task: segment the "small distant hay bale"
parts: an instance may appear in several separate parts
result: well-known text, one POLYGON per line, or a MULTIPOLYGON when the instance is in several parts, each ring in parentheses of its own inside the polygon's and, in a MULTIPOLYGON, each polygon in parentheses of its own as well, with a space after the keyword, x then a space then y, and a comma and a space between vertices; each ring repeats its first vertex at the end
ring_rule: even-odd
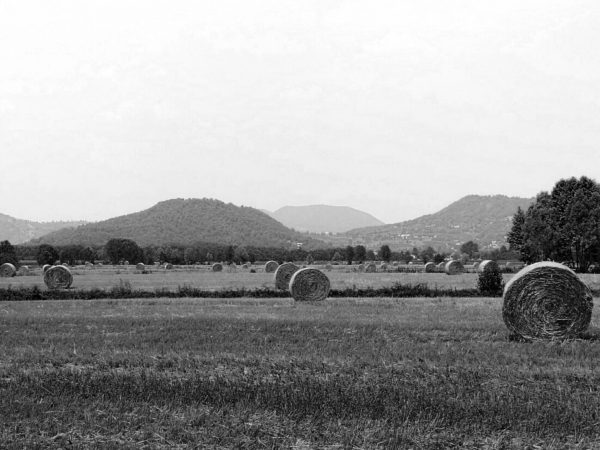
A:
POLYGON ((321 301, 326 299, 330 290, 330 282, 328 277, 322 272, 313 268, 305 268, 297 271, 293 274, 290 280, 289 285, 290 292, 295 301, 321 301))
POLYGON ((126 259, 123 263, 123 265, 129 265, 129 261, 127 260, 126 259))
POLYGON ((24 265, 19 267, 18 272, 19 275, 28 275, 30 271, 29 267, 26 265, 24 265))
POLYGON ((66 266, 62 265, 57 265, 49 268, 44 274, 44 282, 48 288, 53 290, 58 289, 68 289, 71 285, 73 281, 73 277, 70 271, 66 266))
POLYGON ((364 264, 359 264, 357 268, 359 272, 361 272, 365 271, 365 267, 364 264))
POLYGON ((44 273, 51 267, 53 267, 49 264, 44 264, 42 267, 42 273, 44 273))
POLYGON ((382 263, 380 266, 380 271, 384 272, 387 271, 388 265, 386 263, 382 263))
POLYGON ((164 265, 164 269, 168 270, 172 270, 173 268, 173 264, 171 263, 165 263, 164 265))
POLYGON ((479 273, 483 273, 487 271, 490 271, 495 270, 499 272, 500 268, 496 261, 492 260, 485 260, 478 264, 477 268, 477 272, 479 273))
POLYGON ((457 260, 453 260, 449 261, 445 264, 444 269, 445 273, 449 275, 457 275, 463 273, 464 269, 464 268, 461 262, 457 260))
POLYGON ((232 264, 228 264, 227 269, 228 267, 228 271, 232 273, 237 272, 237 265, 234 263, 230 263, 232 264))
POLYGON ((481 261, 477 261, 473 263, 473 269, 474 271, 478 271, 478 269, 481 263, 481 261))
POLYGON ((447 263, 443 262, 439 262, 441 263, 438 263, 436 267, 438 271, 444 271, 445 265, 447 263))
POLYGON ((136 265, 136 270, 142 271, 145 270, 145 264, 141 262, 138 262, 136 265))
POLYGON ((282 290, 287 290, 289 287, 289 283, 294 273, 298 271, 299 267, 293 263, 287 262, 278 267, 274 274, 275 284, 276 288, 282 290))
POLYGON ((1 265, 0 266, 0 277, 12 277, 16 276, 17 271, 15 266, 13 264, 9 263, 5 263, 1 265))
POLYGON ((375 263, 370 263, 366 265, 364 269, 364 272, 369 273, 373 273, 377 271, 377 267, 375 263))
POLYGON ((424 266, 424 272, 429 273, 435 272, 436 268, 436 267, 435 263, 431 262, 427 262, 424 266))
POLYGON ((276 261, 271 261, 273 260, 269 261, 264 265, 264 271, 267 273, 274 273, 277 269, 279 265, 276 261))
POLYGON ((324 270, 331 271, 333 266, 331 265, 333 264, 329 264, 329 263, 324 266, 324 270))
POLYGON ((527 339, 562 339, 575 338, 587 329, 591 320, 593 304, 591 291, 569 267, 553 262, 539 262, 524 268, 509 280, 504 289, 504 297, 502 314, 505 324, 512 333, 527 339))
POLYGON ((248 263, 244 263, 242 266, 243 269, 248 269, 250 267, 248 263))
POLYGON ((223 265, 220 263, 214 263, 211 267, 212 272, 221 272, 223 269, 223 265))

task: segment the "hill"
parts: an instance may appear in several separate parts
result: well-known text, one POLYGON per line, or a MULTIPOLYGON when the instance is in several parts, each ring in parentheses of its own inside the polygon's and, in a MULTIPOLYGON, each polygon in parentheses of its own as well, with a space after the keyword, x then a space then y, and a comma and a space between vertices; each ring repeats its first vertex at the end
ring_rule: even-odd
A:
POLYGON ((490 248, 496 248, 506 244, 505 237, 512 224, 512 217, 518 207, 525 209, 535 200, 530 198, 509 197, 502 195, 487 196, 469 195, 453 203, 436 213, 403 222, 376 227, 371 227, 352 230, 340 236, 355 245, 363 244, 370 248, 377 248, 383 244, 388 244, 394 249, 408 249, 431 246, 435 249, 447 250, 456 249, 463 243, 472 240, 478 243, 481 249, 490 248))
POLYGON ((342 206, 318 205, 311 205, 307 206, 285 206, 270 214, 271 216, 286 226, 301 231, 306 231, 316 233, 333 232, 338 233, 348 231, 357 228, 383 225, 384 223, 367 213, 350 207, 342 206))
POLYGON ((84 224, 84 221, 68 221, 46 222, 38 222, 14 218, 8 215, 0 214, 0 241, 7 240, 14 244, 19 244, 63 228, 75 227, 84 224))
POLYGON ((231 245, 242 245, 266 247, 289 247, 300 241, 308 248, 324 244, 302 234, 289 229, 257 209, 229 204, 213 199, 173 199, 158 203, 149 209, 95 223, 83 225, 74 229, 62 230, 48 234, 32 242, 36 244, 43 243, 54 245, 80 244, 86 246, 102 246, 110 239, 118 237, 132 239, 141 246, 174 244, 187 245, 199 242, 208 242, 231 245))

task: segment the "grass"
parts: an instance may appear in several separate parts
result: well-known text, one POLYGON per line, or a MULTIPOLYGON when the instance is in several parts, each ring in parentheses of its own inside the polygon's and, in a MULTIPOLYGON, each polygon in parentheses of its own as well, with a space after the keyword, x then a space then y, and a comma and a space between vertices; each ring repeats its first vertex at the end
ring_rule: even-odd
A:
POLYGON ((0 437, 6 448, 88 447, 123 448, 354 448, 587 448, 600 444, 600 389, 598 331, 599 319, 595 314, 588 338, 560 343, 520 343, 510 341, 500 317, 501 299, 421 299, 330 299, 319 304, 297 304, 288 299, 157 299, 80 301, 3 302, 0 306, 0 437))

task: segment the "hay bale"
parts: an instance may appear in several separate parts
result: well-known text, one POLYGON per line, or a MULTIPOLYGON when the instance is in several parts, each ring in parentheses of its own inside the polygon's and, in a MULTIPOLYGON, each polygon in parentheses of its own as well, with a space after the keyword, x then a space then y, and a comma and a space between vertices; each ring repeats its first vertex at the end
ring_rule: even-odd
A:
POLYGON ((265 264, 264 269, 266 273, 274 273, 277 269, 279 265, 276 261, 269 261, 265 264))
POLYGON ((234 263, 232 263, 228 265, 228 272, 235 273, 237 272, 237 265, 234 263))
POLYGON ((172 270, 173 268, 173 264, 171 263, 165 263, 164 265, 164 269, 168 270, 172 270))
POLYGON ((424 265, 424 272, 428 273, 432 273, 436 271, 436 267, 435 263, 431 262, 429 262, 424 265))
POLYGON ((290 262, 286 262, 278 267, 276 271, 274 276, 275 284, 276 288, 282 290, 287 290, 289 287, 289 283, 294 273, 298 271, 299 267, 294 264, 290 262))
POLYGON ((479 266, 481 263, 481 261, 477 261, 473 263, 473 271, 478 271, 479 266))
POLYGON ((557 339, 574 338, 587 329, 591 320, 593 304, 591 291, 586 284, 582 282, 572 270, 565 266, 554 262, 539 262, 526 267, 520 271, 508 281, 504 289, 504 297, 502 314, 505 324, 512 333, 527 339, 557 339))
POLYGON ((136 264, 136 270, 142 271, 145 270, 145 264, 141 262, 140 262, 136 264))
POLYGON ((305 268, 297 271, 293 274, 290 280, 289 285, 290 292, 295 301, 320 301, 326 299, 330 290, 330 282, 328 277, 322 272, 316 269, 310 268, 305 268))
POLYGON ((221 272, 223 269, 223 265, 220 263, 214 263, 211 267, 212 272, 221 272))
POLYGON ((365 267, 364 264, 359 264, 357 268, 359 272, 361 272, 365 271, 365 267))
POLYGON ((500 268, 496 261, 492 260, 485 260, 478 264, 477 268, 477 272, 479 273, 483 273, 486 271, 496 270, 500 271, 500 268))
POLYGON ((364 271, 364 272, 368 273, 372 273, 377 271, 377 267, 375 263, 369 263, 365 266, 364 271))
POLYGON ((324 270, 331 271, 332 269, 332 264, 328 264, 330 263, 326 264, 324 267, 324 270))
POLYGON ((53 267, 49 264, 44 264, 42 267, 42 273, 44 273, 51 267, 53 267))
POLYGON ((0 266, 0 277, 12 277, 16 276, 17 271, 15 266, 13 264, 9 263, 5 263, 1 265, 0 266))
POLYGON ((44 282, 49 289, 66 289, 70 287, 73 281, 73 277, 69 269, 63 265, 57 265, 49 268, 44 274, 44 282))
POLYGON ((17 274, 22 276, 24 275, 28 275, 30 271, 29 267, 26 265, 22 265, 24 266, 20 266, 20 267, 17 272, 19 273, 17 274))
POLYGON ((384 272, 387 271, 388 265, 386 263, 382 263, 380 266, 380 271, 384 272))
POLYGON ((444 272, 449 275, 457 275, 463 273, 464 269, 462 264, 460 261, 456 260, 451 260, 446 263, 444 267, 444 272))

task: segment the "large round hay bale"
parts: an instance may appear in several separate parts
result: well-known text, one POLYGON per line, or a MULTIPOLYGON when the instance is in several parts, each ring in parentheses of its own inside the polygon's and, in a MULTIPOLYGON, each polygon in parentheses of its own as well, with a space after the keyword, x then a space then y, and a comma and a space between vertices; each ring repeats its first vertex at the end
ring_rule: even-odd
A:
POLYGON ((528 339, 557 339, 574 338, 587 329, 591 320, 593 304, 591 291, 586 284, 582 282, 572 270, 565 266, 554 262, 539 262, 526 267, 520 271, 508 281, 504 289, 504 297, 502 315, 505 323, 509 330, 515 334, 528 339))
POLYGON ((463 273, 464 269, 462 264, 460 261, 456 260, 453 260, 449 261, 445 264, 444 269, 445 273, 449 275, 457 275, 463 273))
POLYGON ((44 282, 49 289, 66 289, 70 287, 73 281, 73 277, 69 269, 63 265, 57 265, 49 268, 44 274, 44 282))
POLYGON ((221 272, 223 269, 223 265, 220 263, 214 263, 211 267, 212 272, 221 272))
POLYGON ((265 264, 264 269, 266 273, 274 273, 279 265, 276 261, 269 261, 265 264))
POLYGON ((435 263, 431 262, 427 262, 424 266, 424 272, 429 273, 435 272, 436 268, 436 267, 435 263))
POLYGON ((276 288, 282 290, 287 290, 289 287, 289 283, 294 273, 299 270, 299 267, 294 264, 290 262, 286 262, 278 267, 274 274, 275 284, 276 288))
POLYGON ((316 269, 310 268, 305 268, 297 271, 293 274, 290 280, 289 285, 290 292, 295 301, 320 301, 326 299, 330 290, 330 282, 328 277, 322 272, 316 269))
POLYGON ((377 268, 376 264, 374 263, 369 263, 365 266, 364 271, 364 272, 369 273, 371 273, 376 272, 377 268))
POLYGON ((0 277, 12 277, 16 276, 17 271, 15 266, 13 264, 9 263, 5 263, 1 265, 0 266, 0 277))
POLYGON ((138 262, 136 265, 136 270, 142 271, 145 270, 145 264, 141 262, 138 262))
POLYGON ((49 264, 44 264, 42 267, 42 273, 44 273, 51 267, 53 267, 49 264))
POLYGON ((487 271, 491 271, 494 270, 498 271, 500 270, 499 266, 496 261, 492 260, 485 260, 478 264, 477 268, 477 272, 479 273, 483 273, 487 271))

